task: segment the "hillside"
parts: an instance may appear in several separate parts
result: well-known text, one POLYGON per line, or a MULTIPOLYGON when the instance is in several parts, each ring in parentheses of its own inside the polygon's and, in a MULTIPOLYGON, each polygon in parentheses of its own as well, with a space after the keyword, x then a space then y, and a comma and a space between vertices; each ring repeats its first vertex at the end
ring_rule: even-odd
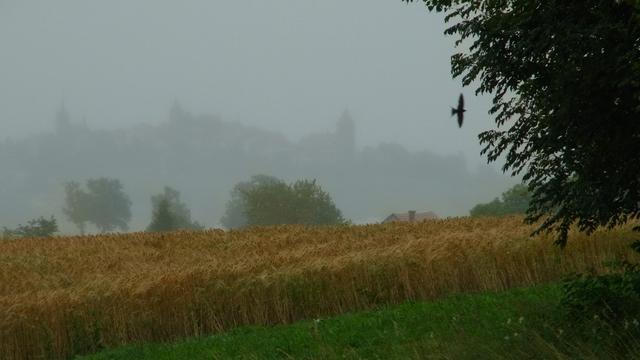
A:
POLYGON ((60 358, 136 342, 163 342, 224 331, 244 324, 263 325, 282 324, 414 300, 434 299, 456 293, 506 289, 554 281, 570 273, 592 269, 603 271, 603 261, 618 259, 637 260, 629 245, 634 236, 629 229, 598 232, 590 237, 575 233, 564 252, 552 246, 552 239, 545 237, 529 238, 532 227, 522 225, 520 217, 501 218, 461 218, 418 223, 363 226, 323 227, 290 226, 227 232, 217 230, 160 234, 132 234, 7 241, 0 243, 0 358, 27 359, 41 356, 60 358))

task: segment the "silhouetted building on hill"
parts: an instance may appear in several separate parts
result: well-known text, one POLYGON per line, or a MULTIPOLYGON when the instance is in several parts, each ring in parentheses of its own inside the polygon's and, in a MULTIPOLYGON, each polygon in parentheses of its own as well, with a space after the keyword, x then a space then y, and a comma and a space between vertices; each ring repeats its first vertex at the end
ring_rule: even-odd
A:
POLYGON ((311 134, 306 136, 301 139, 298 145, 300 149, 298 156, 306 162, 334 162, 337 160, 352 160, 355 156, 356 151, 355 136, 355 123, 347 109, 342 114, 336 125, 336 129, 332 132, 311 134))
POLYGON ((352 156, 355 154, 356 148, 355 144, 356 140, 356 135, 355 122, 352 117, 349 111, 345 110, 342 114, 337 124, 336 132, 335 134, 337 147, 340 152, 345 155, 352 156))
POLYGON ((55 132, 59 135, 66 134, 70 131, 71 125, 70 119, 70 115, 63 101, 60 106, 60 107, 56 115, 55 122, 55 132))
MULTIPOLYGON (((74 121, 73 113, 61 103, 53 122, 55 132, 39 134, 21 140, 0 142, 0 163, 4 166, 0 176, 0 226, 15 226, 25 219, 51 213, 61 220, 61 231, 74 230, 61 212, 62 186, 65 182, 108 176, 122 181, 132 202, 133 229, 143 229, 149 222, 149 199, 159 187, 169 184, 181 189, 195 217, 208 226, 214 226, 223 213, 230 191, 237 183, 257 174, 273 175, 288 181, 299 179, 315 179, 325 187, 345 215, 356 223, 366 219, 379 219, 379 209, 401 209, 410 204, 427 204, 440 214, 451 215, 466 213, 473 205, 485 200, 485 193, 495 193, 506 187, 507 180, 489 167, 469 172, 461 155, 439 155, 428 151, 412 152, 398 144, 381 144, 360 149, 356 147, 355 123, 347 110, 343 113, 333 130, 308 136, 296 142, 277 132, 223 120, 219 116, 193 113, 176 102, 168 112, 166 121, 151 125, 140 125, 120 130, 96 130, 74 121)), ((386 221, 410 221, 409 212, 389 216, 386 221)), ((435 214, 416 213, 413 221, 436 218, 435 214)))

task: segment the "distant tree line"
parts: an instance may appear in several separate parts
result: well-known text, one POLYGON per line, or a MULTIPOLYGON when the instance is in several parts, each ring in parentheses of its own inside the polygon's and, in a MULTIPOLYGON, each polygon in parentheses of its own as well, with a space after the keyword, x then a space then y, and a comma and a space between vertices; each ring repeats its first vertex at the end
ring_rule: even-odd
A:
MULTIPOLYGON (((238 182, 231 190, 225 213, 219 221, 226 229, 238 229, 250 226, 261 226, 291 224, 318 225, 337 225, 350 223, 336 206, 331 196, 314 180, 298 180, 289 184, 274 176, 258 174, 245 181, 238 182)), ((73 181, 65 183, 65 203, 63 211, 67 219, 76 225, 81 234, 85 234, 87 224, 92 224, 102 233, 118 230, 126 231, 131 217, 131 207, 132 203, 119 180, 105 177, 87 180, 83 188, 80 183, 73 181)), ((151 197, 151 220, 145 231, 162 232, 180 230, 201 230, 205 227, 192 219, 190 208, 181 200, 180 191, 166 185, 163 192, 151 197)), ((470 216, 498 216, 525 213, 532 199, 526 185, 518 184, 490 202, 476 205, 470 211, 470 216)), ((51 236, 59 230, 55 217, 48 219, 40 217, 14 229, 3 228, 3 237, 40 237, 51 236)))
POLYGON ((4 238, 19 238, 42 237, 50 237, 59 231, 56 218, 52 216, 48 219, 41 217, 35 219, 29 220, 26 225, 19 224, 16 229, 10 229, 6 227, 3 227, 2 236, 4 238))
MULTIPOLYGON (((227 204, 226 212, 220 221, 226 228, 236 229, 254 225, 309 224, 323 225, 348 223, 334 203, 330 195, 320 187, 316 180, 299 180, 289 184, 275 177, 266 175, 254 175, 247 181, 237 183, 231 192, 231 199, 227 204)), ((86 180, 84 184, 74 181, 64 183, 65 195, 63 211, 66 218, 77 227, 79 232, 84 235, 87 231, 87 225, 91 224, 102 233, 118 230, 127 231, 131 216, 132 202, 124 190, 123 184, 117 179, 103 177, 86 180)), ((180 230, 204 230, 204 225, 192 220, 190 208, 181 199, 179 191, 166 185, 163 192, 151 197, 151 220, 145 231, 160 232, 180 230)), ((20 225, 15 229, 3 228, 2 236, 6 238, 27 237, 49 237, 59 231, 56 219, 52 216, 49 220, 43 217, 29 221, 26 225, 20 225)))
POLYGON ((531 196, 526 186, 522 184, 517 184, 502 194, 501 198, 495 198, 492 202, 479 204, 473 207, 470 211, 470 216, 501 216, 515 214, 525 214, 529 206, 531 200, 531 196))

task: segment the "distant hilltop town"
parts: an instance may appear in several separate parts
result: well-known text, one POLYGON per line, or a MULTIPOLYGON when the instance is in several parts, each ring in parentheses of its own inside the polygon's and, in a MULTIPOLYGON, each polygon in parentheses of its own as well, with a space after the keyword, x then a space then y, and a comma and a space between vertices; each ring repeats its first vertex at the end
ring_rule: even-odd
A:
POLYGON ((4 167, 0 178, 0 217, 9 225, 42 215, 54 215, 64 223, 64 216, 61 212, 64 182, 105 176, 119 179, 132 200, 132 229, 141 228, 149 221, 150 196, 162 190, 165 185, 178 189, 191 208, 195 219, 206 226, 218 226, 231 190, 236 183, 257 174, 266 174, 287 180, 316 179, 331 195, 346 217, 357 223, 373 218, 382 219, 398 209, 422 208, 427 203, 431 210, 443 216, 466 214, 475 203, 488 200, 485 195, 498 193, 506 187, 507 178, 486 166, 470 172, 462 155, 443 156, 428 151, 411 152, 398 144, 382 144, 372 147, 359 148, 356 144, 357 124, 348 111, 339 114, 334 131, 308 135, 294 142, 278 132, 227 121, 212 115, 195 115, 176 102, 171 108, 165 121, 157 125, 139 125, 131 128, 115 130, 93 130, 82 120, 74 120, 69 109, 61 104, 54 119, 54 131, 19 140, 10 139, 0 143, 0 161, 4 167))

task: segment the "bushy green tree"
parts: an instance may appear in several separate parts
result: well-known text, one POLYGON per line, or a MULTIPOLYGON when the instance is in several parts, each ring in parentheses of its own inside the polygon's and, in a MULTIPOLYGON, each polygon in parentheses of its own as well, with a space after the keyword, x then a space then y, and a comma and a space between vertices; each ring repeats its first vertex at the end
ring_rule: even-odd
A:
POLYGON ((287 184, 282 181, 269 181, 250 188, 241 192, 245 206, 245 214, 247 221, 247 225, 264 225, 297 224, 319 225, 342 224, 346 222, 341 212, 335 205, 329 194, 322 189, 314 180, 299 180, 292 184, 287 184))
POLYGON ((497 198, 488 203, 475 205, 470 211, 470 216, 501 216, 513 214, 525 214, 529 206, 531 199, 529 192, 526 186, 522 184, 518 184, 503 193, 501 199, 497 198))
POLYGON ((153 207, 152 220, 150 224, 147 228, 147 231, 154 232, 161 232, 177 230, 177 220, 175 214, 171 210, 171 205, 168 199, 162 197, 153 207))
POLYGON ((452 72, 455 77, 462 77, 463 86, 477 85, 476 94, 488 93, 493 96, 492 113, 498 128, 479 134, 489 160, 506 159, 504 170, 520 174, 533 193, 527 219, 531 223, 542 220, 542 224, 538 231, 554 231, 558 233, 557 244, 565 246, 570 226, 577 224, 580 230, 590 233, 601 226, 615 226, 640 216, 640 2, 636 0, 587 0, 577 1, 555 0, 543 1, 521 0, 478 1, 474 0, 423 0, 429 10, 447 13, 446 21, 454 23, 444 33, 457 36, 456 45, 463 49, 452 56, 452 72))
POLYGON ((52 216, 48 219, 41 217, 27 221, 27 225, 20 224, 16 229, 9 229, 5 227, 3 229, 3 236, 8 238, 19 237, 50 237, 59 231, 56 218, 52 216))
POLYGON ((229 229, 234 229, 241 228, 247 225, 248 221, 246 215, 246 210, 247 206, 246 201, 246 197, 244 193, 254 188, 282 182, 281 180, 275 177, 267 175, 259 174, 251 177, 250 180, 237 183, 232 190, 230 195, 230 199, 227 203, 225 213, 220 221, 223 226, 229 229))
POLYGON ((191 220, 191 213, 187 206, 180 199, 180 193, 176 190, 166 186, 163 193, 156 195, 151 198, 152 208, 152 220, 146 231, 162 232, 160 231, 171 231, 181 229, 199 230, 204 228, 199 223, 191 220))
POLYGON ((75 224, 83 235, 86 231, 86 223, 90 221, 90 210, 91 200, 88 194, 83 190, 78 182, 73 181, 65 183, 65 205, 62 210, 68 220, 75 224))
POLYGON ((293 195, 294 206, 291 214, 298 224, 317 224, 321 225, 342 224, 347 223, 341 212, 334 203, 330 195, 319 186, 315 180, 299 180, 290 185, 290 190, 293 195))
POLYGON ((63 211, 69 220, 78 226, 81 232, 84 232, 86 222, 93 223, 102 233, 119 229, 125 232, 128 228, 128 223, 131 218, 131 202, 127 194, 124 192, 122 184, 118 179, 103 178, 89 179, 86 183, 86 191, 82 189, 78 183, 72 182, 65 184, 66 197, 63 211))
POLYGON ((92 202, 91 213, 91 222, 102 232, 108 232, 117 229, 124 231, 128 230, 128 223, 131 218, 131 202, 128 196, 124 193, 122 183, 117 179, 100 178, 96 179, 88 179, 87 186, 92 202))

